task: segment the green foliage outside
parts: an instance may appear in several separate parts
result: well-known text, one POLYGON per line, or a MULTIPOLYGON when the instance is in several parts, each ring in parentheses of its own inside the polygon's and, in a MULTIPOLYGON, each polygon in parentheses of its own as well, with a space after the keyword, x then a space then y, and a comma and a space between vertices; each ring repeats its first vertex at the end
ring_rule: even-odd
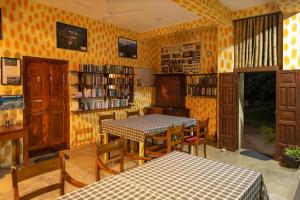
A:
POLYGON ((289 147, 285 148, 284 152, 284 156, 285 154, 286 156, 294 158, 296 161, 300 161, 300 147, 298 146, 296 147, 289 147))
POLYGON ((245 123, 259 127, 261 132, 265 137, 267 143, 275 143, 275 123, 276 117, 275 113, 276 107, 276 92, 275 88, 276 84, 275 74, 271 72, 267 73, 245 73, 245 107, 245 123))

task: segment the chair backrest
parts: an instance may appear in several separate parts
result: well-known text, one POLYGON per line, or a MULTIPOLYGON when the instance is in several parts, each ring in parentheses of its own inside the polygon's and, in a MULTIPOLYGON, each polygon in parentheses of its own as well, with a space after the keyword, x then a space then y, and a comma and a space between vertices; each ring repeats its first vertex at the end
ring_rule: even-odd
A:
POLYGON ((103 170, 111 174, 118 174, 119 172, 108 167, 107 164, 113 162, 119 162, 120 164, 120 172, 123 172, 124 170, 124 152, 126 148, 126 144, 124 140, 120 139, 110 143, 99 146, 100 145, 95 144, 94 148, 95 150, 95 175, 96 181, 99 181, 100 179, 100 175, 99 171, 102 170, 103 170), (101 159, 101 157, 103 154, 112 152, 113 151, 119 151, 120 153, 120 155, 107 161, 106 162, 101 159))
POLYGON ((196 135, 199 137, 205 137, 208 133, 209 122, 209 118, 206 118, 208 119, 202 121, 198 120, 197 123, 196 129, 196 133, 200 135, 196 135))
POLYGON ((64 195, 65 191, 64 190, 65 181, 76 187, 82 188, 87 185, 83 183, 75 180, 65 171, 65 162, 64 153, 60 151, 58 159, 56 158, 37 163, 32 165, 19 168, 15 166, 12 167, 12 179, 14 195, 14 200, 28 200, 43 194, 59 189, 60 191, 60 195, 64 195), (18 183, 37 176, 50 172, 54 171, 56 170, 60 170, 60 182, 52 184, 29 193, 25 195, 20 197, 19 192, 18 183))
POLYGON ((115 112, 114 112, 110 114, 100 114, 99 117, 99 124, 100 128, 101 126, 102 121, 107 120, 115 120, 116 119, 115 116, 115 112))
POLYGON ((126 111, 126 117, 128 118, 137 116, 135 117, 138 117, 140 116, 139 110, 135 110, 137 111, 126 111))
POLYGON ((162 116, 163 112, 163 108, 158 108, 154 107, 152 108, 148 109, 150 108, 145 108, 143 109, 144 115, 155 114, 161 114, 162 116))
POLYGON ((172 127, 168 128, 167 131, 167 153, 169 153, 174 149, 181 151, 183 150, 184 134, 184 125, 180 125, 182 126, 172 127), (177 145, 181 146, 178 149, 177 145))
POLYGON ((30 166, 26 166, 21 168, 12 167, 12 178, 14 194, 14 199, 17 200, 24 200, 31 199, 45 193, 55 190, 60 189, 60 192, 62 196, 64 193, 64 186, 62 181, 59 182, 39 189, 30 193, 27 194, 21 197, 19 196, 19 192, 18 183, 42 174, 53 171, 62 169, 62 162, 63 162, 61 157, 60 157, 58 158, 57 158, 41 162, 35 164, 30 166))

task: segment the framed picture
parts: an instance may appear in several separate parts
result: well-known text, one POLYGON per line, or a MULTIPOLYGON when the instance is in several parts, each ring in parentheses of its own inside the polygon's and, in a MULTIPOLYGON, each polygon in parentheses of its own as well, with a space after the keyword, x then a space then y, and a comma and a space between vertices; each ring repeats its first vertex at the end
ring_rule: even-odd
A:
POLYGON ((80 51, 87 52, 87 29, 75 26, 62 23, 58 22, 56 22, 57 42, 57 48, 60 48, 74 50, 80 51))
POLYGON ((20 85, 21 83, 21 59, 15 58, 9 58, 1 57, 1 84, 4 85, 20 85))
POLYGON ((24 100, 23 95, 4 95, 0 96, 0 110, 9 110, 20 109, 24 109, 24 100))
POLYGON ((2 33, 2 10, 0 7, 0 40, 4 39, 3 38, 2 33))
POLYGON ((123 57, 128 58, 137 59, 137 41, 124 38, 120 37, 118 39, 118 51, 119 57, 123 57))

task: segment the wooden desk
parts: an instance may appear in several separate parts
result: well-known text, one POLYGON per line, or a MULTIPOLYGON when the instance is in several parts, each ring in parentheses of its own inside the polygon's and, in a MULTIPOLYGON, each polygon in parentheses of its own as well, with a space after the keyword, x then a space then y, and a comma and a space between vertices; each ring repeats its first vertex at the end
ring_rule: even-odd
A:
POLYGON ((23 138, 23 165, 28 165, 28 128, 23 126, 23 124, 18 124, 14 125, 9 126, 11 127, 0 126, 0 141, 11 140, 12 140, 12 147, 13 145, 12 152, 12 162, 18 164, 20 164, 20 138, 23 138))

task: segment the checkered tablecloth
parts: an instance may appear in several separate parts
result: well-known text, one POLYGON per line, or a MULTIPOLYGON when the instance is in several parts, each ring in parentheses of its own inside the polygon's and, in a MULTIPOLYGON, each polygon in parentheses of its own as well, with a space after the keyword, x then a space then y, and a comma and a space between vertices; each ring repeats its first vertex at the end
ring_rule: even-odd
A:
POLYGON ((124 119, 106 121, 102 122, 102 130, 109 133, 128 139, 138 142, 144 142, 146 137, 152 134, 157 134, 155 133, 166 131, 168 127, 183 125, 187 126, 196 125, 197 120, 192 118, 179 117, 173 116, 154 114, 149 115, 124 119))
POLYGON ((118 175, 106 178, 100 181, 58 198, 60 200, 90 200, 97 199, 106 200, 110 199, 117 200, 132 200, 137 199, 166 200, 170 199, 193 200, 203 199, 204 200, 258 200, 262 199, 269 200, 263 181, 262 174, 256 171, 242 168, 214 161, 204 159, 184 153, 178 152, 173 152, 160 158, 148 162, 144 165, 134 168, 118 175))

